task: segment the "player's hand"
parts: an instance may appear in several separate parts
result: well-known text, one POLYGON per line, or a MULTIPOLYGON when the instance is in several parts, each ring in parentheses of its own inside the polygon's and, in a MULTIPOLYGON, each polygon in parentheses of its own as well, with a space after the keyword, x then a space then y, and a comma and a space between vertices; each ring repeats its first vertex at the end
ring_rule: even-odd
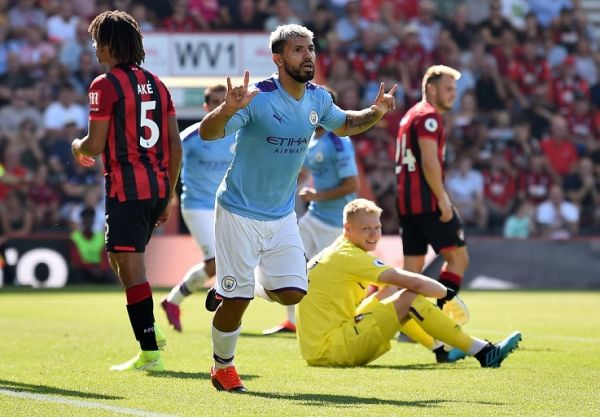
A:
POLYGON ((386 94, 384 91, 384 84, 385 83, 381 82, 378 94, 371 108, 377 112, 381 116, 385 115, 387 112, 396 108, 395 94, 399 86, 396 83, 386 94))
POLYGON ((444 304, 448 301, 452 300, 457 294, 456 291, 450 288, 446 288, 447 292, 446 296, 437 300, 437 306, 441 309, 443 308, 444 304))
POLYGON ((82 155, 80 148, 81 144, 81 139, 74 139, 72 143, 72 147, 71 148, 74 158, 78 163, 84 167, 91 167, 95 165, 95 160, 93 157, 82 155))
POLYGON ((298 193, 301 198, 303 202, 307 202, 314 201, 318 198, 316 198, 317 193, 316 189, 315 189, 311 187, 303 187, 298 193))
POLYGON ((259 90, 255 88, 248 89, 249 81, 249 71, 245 71, 243 85, 235 87, 232 86, 231 78, 227 76, 227 87, 225 99, 225 106, 236 111, 247 106, 250 102, 259 92, 259 90))
POLYGON ((445 192, 443 196, 438 202, 438 206, 440 210, 441 214, 439 218, 441 222, 446 223, 451 220, 453 216, 453 212, 452 205, 448 196, 445 192))

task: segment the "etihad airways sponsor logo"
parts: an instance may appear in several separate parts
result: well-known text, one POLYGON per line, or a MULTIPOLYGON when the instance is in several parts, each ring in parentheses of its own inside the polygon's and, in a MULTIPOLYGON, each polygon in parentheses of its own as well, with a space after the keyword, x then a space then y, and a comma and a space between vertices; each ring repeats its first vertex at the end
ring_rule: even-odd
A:
POLYGON ((288 138, 270 136, 266 138, 267 143, 275 147, 273 153, 284 154, 294 154, 303 153, 306 151, 310 138, 288 138))

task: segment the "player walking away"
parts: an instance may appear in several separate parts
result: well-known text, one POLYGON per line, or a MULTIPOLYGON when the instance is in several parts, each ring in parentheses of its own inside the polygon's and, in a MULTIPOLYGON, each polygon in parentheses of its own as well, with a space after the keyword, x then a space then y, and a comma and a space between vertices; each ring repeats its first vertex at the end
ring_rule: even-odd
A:
POLYGON ((130 361, 110 368, 117 371, 130 370, 163 371, 164 367, 159 350, 167 343, 155 323, 151 288, 146 278, 144 252, 155 226, 167 222, 171 211, 171 200, 178 177, 181 161, 181 148, 174 107, 169 92, 160 79, 140 66, 145 57, 139 26, 129 14, 121 11, 106 11, 95 17, 88 29, 93 41, 99 63, 108 65, 109 71, 95 79, 89 87, 90 114, 88 135, 72 142, 72 154, 80 164, 87 167, 95 165, 93 156, 102 154, 105 169, 106 191, 106 245, 111 266, 118 276, 126 292, 128 315, 136 338, 142 350, 130 361))
MULTIPOLYGON (((304 246, 306 256, 309 260, 334 241, 342 232, 343 228, 342 215, 345 204, 355 198, 358 187, 358 174, 353 145, 349 137, 339 137, 318 126, 309 143, 307 154, 299 178, 298 184, 304 183, 312 176, 314 187, 303 187, 299 192, 301 199, 309 205, 308 210, 298 221, 299 230, 304 246)), ((287 306, 287 319, 278 325, 262 332, 267 335, 284 332, 295 332, 295 306, 287 306)), ((332 97, 334 103, 336 103, 336 95, 332 90, 328 90, 332 97)))
MULTIPOLYGON (((398 183, 398 205, 402 230, 402 238, 405 270, 416 272, 422 272, 429 243, 437 254, 441 253, 445 261, 439 277, 440 283, 458 293, 469 259, 464 236, 462 220, 450 200, 444 186, 445 135, 442 123, 442 114, 451 109, 456 97, 456 81, 461 77, 459 72, 447 66, 438 65, 429 67, 422 80, 422 100, 409 109, 401 121, 397 137, 396 168, 398 183)), ((468 320, 468 311, 458 299, 444 305, 444 310, 456 321, 463 324, 468 320)), ((417 326, 406 326, 404 333, 417 326)))
MULTIPOLYGON (((181 196, 182 215, 185 223, 203 253, 203 262, 192 266, 187 272, 180 283, 171 290, 169 294, 161 303, 169 322, 177 331, 182 332, 180 317, 180 305, 186 296, 203 287, 212 286, 216 270, 215 259, 214 204, 216 191, 233 158, 234 134, 216 141, 202 141, 198 133, 199 121, 185 129, 180 135, 183 149, 183 159, 181 175, 183 186, 183 192, 181 196)), ((206 90, 204 107, 208 113, 213 110, 224 101, 226 90, 225 85, 216 85, 206 90)))
POLYGON ((445 301, 454 296, 454 291, 423 275, 388 266, 367 252, 374 251, 381 237, 381 209, 372 202, 365 199, 356 199, 347 204, 344 210, 344 232, 335 242, 316 256, 309 264, 309 278, 308 293, 298 307, 297 333, 302 355, 310 366, 360 366, 371 362, 392 348, 389 340, 409 322, 417 323, 420 331, 432 340, 437 339, 477 359, 483 367, 499 367, 502 361, 517 347, 521 337, 520 332, 514 332, 497 345, 470 336, 463 331, 460 326, 424 297, 430 297, 445 301), (364 299, 369 284, 384 285, 403 289, 386 298, 381 298, 381 292, 364 299))
POLYGON ((219 138, 237 131, 234 158, 217 193, 215 213, 216 255, 216 294, 223 299, 214 316, 212 332, 214 365, 211 370, 211 381, 218 390, 245 391, 233 363, 242 317, 255 293, 284 305, 295 305, 305 296, 307 284, 305 254, 294 211, 297 178, 308 148, 309 141, 318 125, 340 136, 357 134, 370 128, 388 111, 395 107, 396 85, 386 94, 382 83, 373 105, 361 111, 343 111, 333 103, 327 90, 308 82, 314 77, 315 55, 312 32, 301 25, 282 25, 271 33, 270 46, 279 72, 248 90, 249 72, 245 72, 243 85, 234 88, 228 77, 225 102, 207 115, 200 124, 200 137, 209 140, 219 138), (253 272, 257 266, 256 280, 253 272))

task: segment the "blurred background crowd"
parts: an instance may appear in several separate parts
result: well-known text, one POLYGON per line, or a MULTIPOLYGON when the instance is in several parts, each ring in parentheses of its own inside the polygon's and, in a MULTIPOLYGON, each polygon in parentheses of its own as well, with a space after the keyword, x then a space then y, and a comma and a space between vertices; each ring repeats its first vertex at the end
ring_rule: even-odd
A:
POLYGON ((0 0, 0 245, 9 238, 39 232, 70 232, 85 226, 101 234, 104 220, 102 168, 84 169, 73 163, 69 143, 87 130, 87 87, 104 69, 98 66, 87 30, 90 19, 102 10, 119 9, 131 12, 144 31, 183 32, 250 31, 271 32, 278 24, 301 23, 314 31, 318 65, 316 81, 338 90, 340 108, 356 110, 372 103, 380 81, 399 84, 398 109, 365 134, 353 138, 362 177, 362 195, 377 201, 384 209, 384 233, 398 234, 394 165, 395 141, 398 124, 404 112, 421 98, 420 80, 428 65, 443 63, 462 71, 455 108, 445 115, 447 168, 445 185, 469 228, 468 233, 518 238, 545 237, 561 239, 600 232, 600 51, 582 1, 572 0, 180 0, 169 1, 93 0, 0 0))

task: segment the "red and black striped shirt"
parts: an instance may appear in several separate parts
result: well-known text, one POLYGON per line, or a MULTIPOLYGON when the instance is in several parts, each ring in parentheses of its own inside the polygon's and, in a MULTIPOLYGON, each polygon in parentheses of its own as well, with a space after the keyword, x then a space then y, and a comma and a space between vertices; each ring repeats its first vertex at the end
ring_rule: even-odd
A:
POLYGON ((168 117, 176 114, 169 91, 158 77, 137 65, 127 65, 121 64, 112 68, 111 71, 96 78, 89 87, 90 120, 110 120, 107 140, 103 155, 107 196, 116 198, 120 201, 156 198, 166 198, 170 188, 168 175, 169 157, 168 117))
POLYGON ((442 178, 444 174, 445 144, 445 136, 441 116, 432 105, 425 101, 421 101, 409 109, 400 122, 396 144, 396 170, 398 182, 398 206, 400 215, 413 215, 438 211, 437 199, 431 190, 423 174, 421 151, 419 145, 419 140, 433 140, 437 142, 438 148, 438 158, 442 171, 442 178))

